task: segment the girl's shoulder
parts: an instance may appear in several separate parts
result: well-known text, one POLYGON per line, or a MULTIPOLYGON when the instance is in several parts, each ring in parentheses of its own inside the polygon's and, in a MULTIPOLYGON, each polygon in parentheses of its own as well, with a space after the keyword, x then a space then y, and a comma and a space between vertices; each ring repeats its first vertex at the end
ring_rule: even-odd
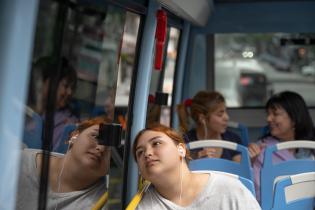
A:
POLYGON ((228 140, 236 143, 241 144, 241 140, 240 136, 237 133, 227 130, 222 134, 222 139, 224 140, 228 140))

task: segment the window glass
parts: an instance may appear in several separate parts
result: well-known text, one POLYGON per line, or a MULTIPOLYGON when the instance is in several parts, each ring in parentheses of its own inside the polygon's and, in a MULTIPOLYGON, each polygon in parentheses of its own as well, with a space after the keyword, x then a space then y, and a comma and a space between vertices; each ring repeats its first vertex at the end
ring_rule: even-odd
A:
POLYGON ((150 87, 150 93, 147 113, 147 124, 158 122, 170 126, 170 104, 172 100, 173 83, 177 53, 177 49, 180 32, 177 28, 169 27, 167 31, 167 40, 164 46, 164 55, 163 66, 161 70, 157 70, 153 69, 152 71, 150 87), (166 101, 165 104, 161 105, 162 101, 166 101))
POLYGON ((165 61, 166 63, 165 68, 165 72, 163 86, 163 92, 169 94, 167 106, 163 106, 161 110, 161 113, 160 122, 165 125, 170 126, 170 108, 172 100, 173 87, 174 79, 176 64, 177 52, 180 33, 180 32, 181 31, 176 28, 171 27, 170 30, 170 36, 167 48, 167 56, 165 61))
POLYGON ((29 195, 32 202, 26 202, 18 192, 17 198, 19 202, 17 206, 33 209, 37 209, 40 174, 42 154, 37 155, 43 144, 43 131, 46 120, 47 113, 46 106, 53 102, 47 100, 47 96, 50 89, 55 89, 56 95, 53 131, 53 140, 51 150, 57 153, 51 153, 49 176, 54 178, 49 180, 47 205, 51 208, 58 209, 67 203, 76 210, 76 205, 83 209, 90 209, 103 194, 109 192, 108 201, 105 205, 110 209, 121 209, 123 146, 111 147, 103 146, 98 140, 98 122, 95 131, 89 126, 77 133, 72 133, 76 128, 80 129, 81 123, 91 118, 105 119, 109 123, 118 123, 122 125, 122 143, 125 139, 127 112, 131 79, 133 72, 135 57, 135 51, 140 21, 140 16, 126 11, 124 9, 108 5, 90 5, 71 4, 67 5, 63 2, 49 1, 45 0, 40 2, 35 41, 32 70, 30 78, 23 143, 24 143, 24 153, 21 160, 25 160, 24 155, 28 155, 27 163, 22 161, 21 166, 21 175, 18 188, 22 187, 26 190, 32 189, 29 195), (82 191, 82 200, 73 198, 70 202, 59 202, 58 199, 52 200, 54 193, 70 193, 65 197, 73 195, 73 191, 82 191), (79 172, 72 176, 76 187, 70 188, 65 179, 74 171, 79 172), (62 42, 58 41, 56 37, 62 37, 62 42), (58 67, 61 75, 56 76, 58 67), (32 184, 34 180, 37 182, 36 187, 32 184), (64 30, 59 29, 63 23, 64 30), (29 155, 35 152, 35 157, 29 155), (58 45, 61 50, 57 53, 58 45), (39 150, 27 150, 31 148, 39 150))
POLYGON ((315 53, 314 38, 314 34, 295 34, 271 33, 269 34, 219 34, 215 35, 215 88, 224 94, 228 107, 255 107, 264 106, 267 99, 274 93, 286 90, 296 91, 304 97, 309 106, 315 106, 315 100, 312 95, 312 91, 315 87, 315 67, 314 63, 315 53))
POLYGON ((175 69, 177 54, 178 44, 180 32, 178 29, 174 28, 170 28, 170 36, 167 47, 167 56, 165 61, 166 63, 165 67, 165 71, 163 87, 163 92, 168 93, 169 95, 168 105, 170 105, 172 97, 173 85, 173 84, 175 69))

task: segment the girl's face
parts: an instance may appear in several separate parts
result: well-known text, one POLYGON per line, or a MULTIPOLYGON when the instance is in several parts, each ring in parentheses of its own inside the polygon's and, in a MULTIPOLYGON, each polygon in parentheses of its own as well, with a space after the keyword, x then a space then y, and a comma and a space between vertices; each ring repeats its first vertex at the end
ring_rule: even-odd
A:
POLYGON ((219 135, 223 134, 226 130, 228 123, 229 117, 227 113, 226 108, 224 103, 220 103, 214 111, 208 114, 206 120, 207 124, 206 124, 208 131, 209 131, 213 134, 219 134, 219 135))
POLYGON ((164 175, 175 170, 178 171, 177 167, 180 163, 180 157, 177 146, 172 139, 165 134, 161 132, 151 131, 145 131, 140 137, 137 144, 136 151, 136 156, 138 164, 141 174, 145 179, 150 180, 153 178, 158 178, 162 175, 164 175))
POLYGON ((291 119, 288 114, 282 107, 279 106, 275 108, 269 108, 267 111, 267 121, 269 125, 270 129, 271 135, 285 141, 289 140, 293 140, 295 136, 294 123, 291 119))
POLYGON ((74 85, 69 82, 66 78, 63 78, 59 83, 58 87, 57 94, 56 108, 59 109, 65 107, 69 102, 71 98, 74 91, 74 85))
POLYGON ((109 169, 111 152, 110 147, 105 146, 97 144, 97 137, 99 133, 99 125, 94 125, 86 129, 81 132, 74 141, 74 142, 70 151, 74 159, 76 159, 83 168, 88 170, 91 169, 91 173, 95 173, 98 176, 103 176, 107 174, 109 169))

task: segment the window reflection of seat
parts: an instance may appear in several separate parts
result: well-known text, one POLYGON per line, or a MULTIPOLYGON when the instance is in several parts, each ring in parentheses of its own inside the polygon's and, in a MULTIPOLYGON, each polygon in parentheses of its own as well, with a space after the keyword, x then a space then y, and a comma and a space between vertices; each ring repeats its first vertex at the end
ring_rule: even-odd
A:
POLYGON ((40 115, 33 111, 31 108, 27 107, 26 110, 26 116, 25 127, 23 137, 23 142, 28 148, 32 148, 39 149, 42 147, 42 135, 43 121, 40 115))

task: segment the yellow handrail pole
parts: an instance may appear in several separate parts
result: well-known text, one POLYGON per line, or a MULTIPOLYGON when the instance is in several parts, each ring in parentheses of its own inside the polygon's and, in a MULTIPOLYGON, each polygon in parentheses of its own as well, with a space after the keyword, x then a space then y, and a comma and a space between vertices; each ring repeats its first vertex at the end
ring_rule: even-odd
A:
POLYGON ((108 199, 108 191, 106 191, 99 199, 96 203, 95 206, 90 210, 100 210, 106 203, 108 199))
POLYGON ((138 191, 136 195, 133 198, 127 207, 126 210, 135 210, 137 206, 141 200, 145 191, 147 190, 150 184, 149 182, 145 183, 144 184, 144 185, 141 191, 138 191))

